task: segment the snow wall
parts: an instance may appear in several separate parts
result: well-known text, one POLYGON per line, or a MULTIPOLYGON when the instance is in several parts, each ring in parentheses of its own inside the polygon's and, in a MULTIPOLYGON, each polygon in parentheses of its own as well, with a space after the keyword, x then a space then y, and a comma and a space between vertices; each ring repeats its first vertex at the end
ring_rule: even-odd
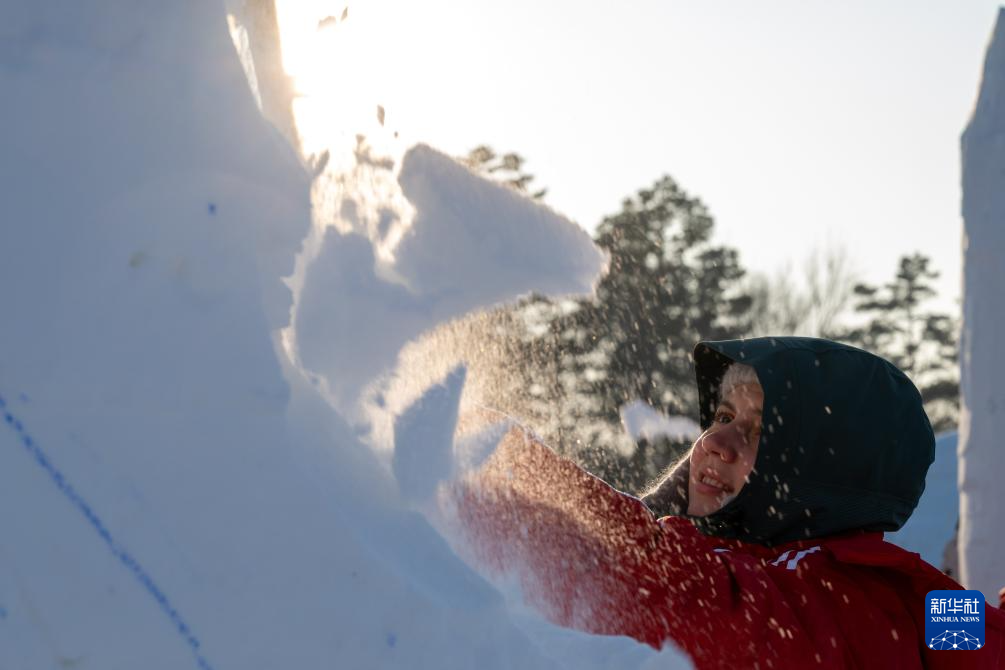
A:
POLYGON ((964 266, 963 317, 961 340, 961 405, 959 454, 960 522, 959 544, 961 579, 966 588, 980 589, 990 603, 998 602, 997 591, 1005 585, 1005 398, 1005 356, 1001 355, 1005 336, 1005 192, 1001 178, 1005 170, 1005 10, 1000 10, 988 51, 978 100, 971 120, 962 137, 962 160, 964 237, 963 242, 964 266))
MULTIPOLYGON (((409 215, 378 217, 376 226, 320 226, 311 218, 309 178, 281 134, 262 119, 234 49, 221 2, 0 3, 0 227, 0 284, 3 288, 0 367, 0 667, 7 668, 535 668, 686 668, 674 649, 659 653, 625 638, 600 638, 554 628, 519 607, 519 598, 484 581, 461 562, 419 509, 430 512, 429 491, 458 467, 450 441, 464 379, 463 368, 407 409, 381 406, 379 389, 404 343, 438 322, 534 289, 554 293, 589 290, 604 261, 585 234, 564 218, 475 177, 429 147, 412 147, 393 164, 380 160, 409 215), (373 444, 366 426, 382 411, 395 430, 392 443, 373 444)), ((340 202, 353 201, 354 184, 343 179, 340 202)))

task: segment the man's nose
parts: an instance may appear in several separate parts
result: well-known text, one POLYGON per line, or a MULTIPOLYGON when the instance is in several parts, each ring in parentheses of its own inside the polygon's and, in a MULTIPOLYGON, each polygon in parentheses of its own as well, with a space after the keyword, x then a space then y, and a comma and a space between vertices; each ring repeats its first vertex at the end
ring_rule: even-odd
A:
POLYGON ((736 441, 740 439, 738 431, 726 429, 715 431, 704 436, 702 440, 702 448, 710 455, 714 455, 726 463, 730 463, 736 460, 737 456, 737 446, 736 441))

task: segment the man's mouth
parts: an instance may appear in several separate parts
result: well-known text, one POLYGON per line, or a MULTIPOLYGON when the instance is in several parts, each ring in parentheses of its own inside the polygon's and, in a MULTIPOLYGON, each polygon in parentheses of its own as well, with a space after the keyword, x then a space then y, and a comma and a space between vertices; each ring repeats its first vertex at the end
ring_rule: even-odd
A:
POLYGON ((732 493, 732 487, 731 487, 720 479, 711 471, 706 471, 701 473, 698 479, 699 483, 716 490, 715 493, 732 493))

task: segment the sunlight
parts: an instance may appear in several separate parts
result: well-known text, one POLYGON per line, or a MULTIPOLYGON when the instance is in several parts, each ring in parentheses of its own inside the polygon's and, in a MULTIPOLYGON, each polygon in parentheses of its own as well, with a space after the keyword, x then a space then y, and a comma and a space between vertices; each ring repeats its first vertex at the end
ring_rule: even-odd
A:
POLYGON ((284 69, 293 81, 292 113, 300 140, 300 151, 315 175, 312 187, 312 202, 318 229, 333 226, 344 233, 357 232, 371 239, 378 260, 387 268, 394 262, 394 248, 411 222, 412 211, 397 182, 397 169, 401 163, 404 143, 386 125, 388 119, 381 100, 389 85, 388 38, 382 33, 382 16, 371 3, 360 8, 323 0, 277 0, 276 5, 284 69))
POLYGON ((304 156, 316 155, 335 146, 345 146, 345 140, 361 133, 369 135, 382 125, 378 118, 380 70, 376 45, 378 41, 375 17, 365 9, 349 8, 345 5, 321 0, 278 0, 277 5, 284 69, 293 78, 296 97, 293 104, 294 117, 302 140, 304 156))

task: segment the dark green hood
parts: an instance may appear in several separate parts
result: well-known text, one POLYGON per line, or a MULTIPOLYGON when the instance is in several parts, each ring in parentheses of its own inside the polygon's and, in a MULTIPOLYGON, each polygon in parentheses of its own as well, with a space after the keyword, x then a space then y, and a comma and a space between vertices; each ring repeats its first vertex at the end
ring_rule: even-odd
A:
POLYGON ((718 387, 725 370, 734 360, 754 367, 764 391, 761 437, 753 473, 736 498, 711 516, 691 518, 699 529, 710 535, 771 545, 854 530, 893 531, 902 527, 916 506, 924 489, 926 473, 934 458, 934 435, 915 385, 890 362, 864 351, 827 340, 789 337, 698 343, 694 352, 702 430, 710 425, 718 399, 718 387))

